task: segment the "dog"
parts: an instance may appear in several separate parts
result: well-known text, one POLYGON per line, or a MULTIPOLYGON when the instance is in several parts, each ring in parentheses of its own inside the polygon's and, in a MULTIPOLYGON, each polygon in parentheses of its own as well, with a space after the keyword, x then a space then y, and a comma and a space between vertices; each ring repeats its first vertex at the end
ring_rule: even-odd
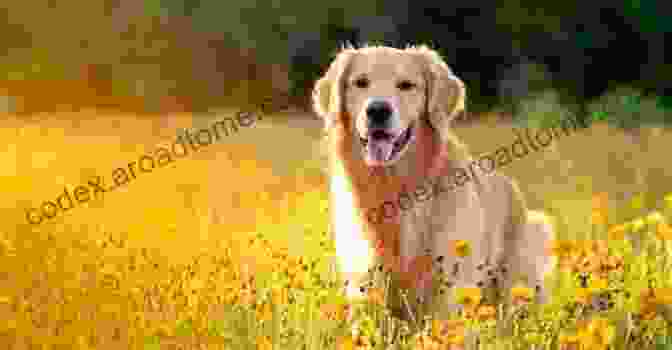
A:
POLYGON ((328 160, 332 232, 336 247, 336 264, 347 283, 346 295, 356 300, 365 297, 362 286, 370 279, 378 262, 388 267, 395 282, 389 292, 396 293, 402 285, 413 293, 416 297, 391 297, 389 306, 402 320, 421 316, 421 305, 429 306, 428 311, 449 312, 457 305, 448 293, 436 297, 437 281, 425 275, 429 265, 450 271, 454 267, 461 271, 453 273, 452 286, 473 286, 507 292, 517 281, 537 290, 538 301, 545 302, 548 294, 542 280, 552 266, 544 248, 554 232, 549 217, 539 212, 529 212, 517 184, 507 177, 496 172, 486 173, 478 167, 471 167, 472 176, 458 187, 451 178, 459 168, 466 169, 472 158, 467 147, 452 133, 451 122, 465 115, 466 89, 438 53, 427 46, 411 46, 401 49, 383 46, 365 46, 358 49, 348 45, 340 50, 324 75, 315 84, 312 96, 314 112, 324 121, 323 149, 328 160), (417 193, 420 184, 431 178, 435 185, 450 189, 397 215, 377 215, 383 220, 371 220, 371 209, 398 198, 401 193, 417 193), (472 253, 462 258, 454 252, 455 242, 469 241, 472 253))

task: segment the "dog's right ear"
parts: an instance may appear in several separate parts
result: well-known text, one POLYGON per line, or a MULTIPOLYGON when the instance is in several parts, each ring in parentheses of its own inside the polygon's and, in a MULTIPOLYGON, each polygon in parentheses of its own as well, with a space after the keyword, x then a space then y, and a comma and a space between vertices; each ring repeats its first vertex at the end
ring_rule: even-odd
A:
POLYGON ((313 107, 318 116, 324 120, 325 124, 325 130, 327 130, 336 122, 341 121, 342 115, 345 109, 344 102, 342 98, 344 93, 347 73, 351 61, 356 52, 354 48, 344 48, 336 57, 323 77, 317 81, 312 93, 313 107))

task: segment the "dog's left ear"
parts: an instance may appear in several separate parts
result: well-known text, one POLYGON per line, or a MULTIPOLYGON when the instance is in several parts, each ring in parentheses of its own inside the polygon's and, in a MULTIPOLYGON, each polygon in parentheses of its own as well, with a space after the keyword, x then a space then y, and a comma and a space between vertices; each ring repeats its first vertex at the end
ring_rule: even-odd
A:
POLYGON ((313 104, 313 108, 317 115, 324 120, 325 130, 327 130, 335 123, 342 121, 342 114, 345 111, 343 98, 345 87, 345 81, 347 74, 349 65, 356 51, 353 47, 345 47, 336 57, 323 77, 316 82, 312 95, 313 104))
POLYGON ((430 123, 440 136, 441 140, 445 142, 451 137, 450 124, 455 118, 465 113, 465 108, 466 90, 464 84, 460 79, 456 77, 445 62, 437 52, 425 46, 407 48, 406 51, 418 56, 425 68, 427 89, 426 102, 426 108, 430 123))

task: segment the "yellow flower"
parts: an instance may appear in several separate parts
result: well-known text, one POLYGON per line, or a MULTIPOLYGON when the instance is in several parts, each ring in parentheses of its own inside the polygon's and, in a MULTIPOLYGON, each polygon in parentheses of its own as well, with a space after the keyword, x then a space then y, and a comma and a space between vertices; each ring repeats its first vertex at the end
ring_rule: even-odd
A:
POLYGON ((491 305, 483 305, 478 308, 477 317, 482 321, 491 320, 495 318, 496 314, 496 310, 495 306, 491 305))
POLYGON ((273 346, 270 336, 257 336, 257 344, 256 349, 259 350, 272 350, 273 346))
POLYGON ((563 257, 571 255, 576 252, 579 247, 576 241, 570 240, 553 240, 550 245, 548 250, 548 254, 559 257, 563 257))
POLYGON ((654 288, 655 301, 656 303, 666 305, 672 305, 672 288, 656 288, 655 290, 654 288))
POLYGON ((461 347, 457 349, 459 349, 463 346, 465 342, 465 338, 464 334, 458 334, 456 335, 448 336, 445 341, 449 344, 455 345, 461 347))
POLYGON ((482 298, 481 289, 479 288, 472 288, 464 287, 456 289, 457 295, 457 303, 464 305, 467 308, 474 308, 479 305, 482 298))
POLYGON ((256 316, 258 320, 261 320, 266 321, 271 319, 272 317, 272 308, 271 304, 265 302, 263 303, 259 303, 256 307, 256 316))
POLYGON ((608 235, 609 239, 614 240, 622 240, 624 239, 630 224, 629 223, 625 223, 625 224, 616 225, 611 227, 608 231, 608 235))
POLYGON ((606 265, 609 270, 615 270, 619 269, 623 267, 624 260, 622 256, 618 255, 611 255, 607 257, 606 265))
POLYGON ((453 252, 456 256, 461 257, 465 257, 470 255, 471 251, 470 243, 468 241, 464 240, 454 240, 452 246, 453 244, 453 252))
POLYGON ((598 211, 592 211, 591 216, 591 221, 592 225, 605 225, 607 224, 607 220, 606 216, 602 213, 598 211))
POLYGON ((579 256, 573 261, 573 265, 572 267, 575 272, 579 272, 596 273, 600 272, 600 270, 602 263, 606 258, 596 254, 592 253, 588 253, 587 255, 579 256))
POLYGON ((242 288, 238 294, 238 302, 243 305, 249 305, 253 304, 256 298, 256 290, 251 288, 242 288))
POLYGON ((581 304, 589 304, 592 294, 592 290, 588 288, 579 288, 576 290, 575 297, 574 295, 576 302, 577 302, 581 304))
POLYGON ((338 350, 353 350, 354 348, 354 340, 352 336, 350 335, 345 335, 347 336, 340 337, 338 344, 338 350))
POLYGON ((337 349, 342 350, 358 350, 371 349, 371 345, 369 341, 366 337, 360 335, 358 336, 347 335, 345 336, 339 337, 337 349))
POLYGON ((514 304, 519 303, 527 303, 531 302, 533 298, 535 293, 533 289, 526 287, 519 286, 511 288, 511 296, 514 304))
POLYGON ((599 317, 591 320, 587 327, 579 330, 579 336, 581 339, 581 343, 589 349, 606 349, 613 342, 615 335, 615 327, 611 325, 608 319, 599 317))
POLYGON ((336 320, 340 321, 345 320, 350 307, 349 304, 343 303, 342 304, 336 303, 328 303, 321 305, 320 310, 322 316, 330 320, 336 320))
POLYGON ((656 235, 659 240, 672 240, 672 227, 666 223, 662 222, 663 223, 658 223, 656 231, 656 235))
POLYGON ((578 346, 580 345, 580 339, 578 335, 575 335, 561 334, 558 339, 560 346, 560 350, 572 350, 576 349, 578 350, 578 346))
POLYGON ((587 254, 591 253, 599 255, 607 255, 608 253, 608 244, 606 240, 586 240, 583 245, 585 253, 587 254))
POLYGON ((442 339, 459 335, 463 335, 465 330, 465 321, 461 319, 445 320, 433 319, 431 332, 432 336, 438 338, 442 339))
POLYGON ((593 279, 591 278, 589 282, 589 288, 591 291, 591 293, 596 293, 600 292, 604 290, 608 287, 608 282, 606 279, 602 278, 593 279))

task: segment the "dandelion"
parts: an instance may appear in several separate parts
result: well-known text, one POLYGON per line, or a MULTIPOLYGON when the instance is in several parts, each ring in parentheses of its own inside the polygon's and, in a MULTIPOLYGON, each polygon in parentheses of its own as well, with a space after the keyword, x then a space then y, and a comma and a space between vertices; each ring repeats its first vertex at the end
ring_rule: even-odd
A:
POLYGON ((463 258, 470 255, 471 251, 471 248, 469 242, 465 240, 456 240, 452 242, 452 249, 455 256, 461 257, 463 258))

